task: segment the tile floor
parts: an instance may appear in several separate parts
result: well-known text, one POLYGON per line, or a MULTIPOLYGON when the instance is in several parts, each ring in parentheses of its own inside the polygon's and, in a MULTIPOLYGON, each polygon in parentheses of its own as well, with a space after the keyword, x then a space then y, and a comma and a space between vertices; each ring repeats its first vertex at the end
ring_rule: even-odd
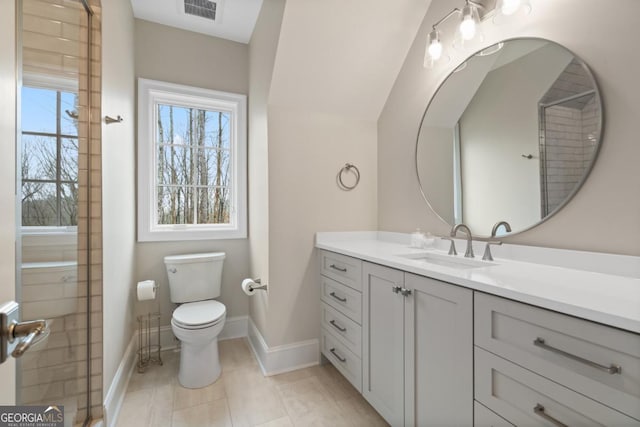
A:
POLYGON ((360 426, 364 427, 388 425, 331 364, 312 367, 264 378, 245 338, 220 341, 219 348, 223 373, 215 383, 205 388, 195 390, 182 388, 177 381, 179 353, 171 351, 163 353, 164 366, 151 366, 144 374, 134 373, 130 381, 117 423, 117 427, 142 426, 162 427, 166 426, 179 427, 187 426, 198 427, 218 426, 231 427, 256 426, 267 427, 310 426, 360 426))

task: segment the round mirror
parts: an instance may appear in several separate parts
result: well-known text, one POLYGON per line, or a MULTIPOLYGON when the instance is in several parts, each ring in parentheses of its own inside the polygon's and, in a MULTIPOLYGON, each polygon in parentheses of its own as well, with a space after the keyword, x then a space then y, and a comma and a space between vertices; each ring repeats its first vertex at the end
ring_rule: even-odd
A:
MULTIPOLYGON (((513 233, 526 230, 544 221, 562 208, 579 189, 589 173, 598 153, 602 132, 602 103, 595 79, 586 64, 564 47, 545 39, 525 38, 500 42, 473 55, 451 73, 440 86, 428 105, 419 130, 416 149, 416 165, 418 177, 425 200, 436 214, 450 225, 463 222, 478 236, 490 236, 493 225, 499 221, 508 221, 513 233)), ((498 235, 505 234, 505 229, 501 226, 498 235)))

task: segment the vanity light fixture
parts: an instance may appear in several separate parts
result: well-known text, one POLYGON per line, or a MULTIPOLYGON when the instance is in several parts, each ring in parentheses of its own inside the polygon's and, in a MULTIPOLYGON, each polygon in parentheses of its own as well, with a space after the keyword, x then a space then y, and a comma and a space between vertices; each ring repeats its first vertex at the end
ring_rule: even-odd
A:
MULTIPOLYGON (((460 20, 456 32, 454 46, 460 48, 464 48, 468 46, 470 42, 477 40, 482 40, 483 36, 481 28, 482 19, 478 10, 486 8, 479 1, 470 0, 466 0, 462 9, 456 7, 435 23, 432 27, 432 31, 428 34, 425 51, 424 64, 424 68, 432 68, 439 62, 448 58, 441 40, 441 33, 437 27, 453 15, 460 15, 460 20)), ((518 11, 523 10, 528 14, 531 10, 530 0, 498 0, 492 14, 494 18, 494 23, 499 23, 499 17, 515 15, 518 11)), ((484 12, 483 18, 488 15, 489 10, 484 12)), ((485 53, 487 54, 496 53, 494 51, 485 53)))
POLYGON ((434 26, 432 30, 428 35, 426 48, 424 60, 424 67, 431 68, 442 56, 443 50, 443 46, 440 38, 440 34, 438 30, 434 26))
POLYGON ((528 13, 531 9, 530 0, 498 0, 496 7, 497 11, 504 16, 508 16, 512 15, 516 13, 520 10, 524 10, 528 13))
POLYGON ((458 14, 461 16, 456 37, 456 44, 464 45, 464 42, 474 39, 479 30, 480 19, 479 17, 478 8, 484 8, 481 4, 471 0, 465 0, 465 4, 463 8, 455 8, 433 25, 432 29, 427 38, 427 43, 425 51, 424 66, 431 69, 439 60, 449 57, 443 57, 443 53, 444 49, 440 37, 441 33, 438 31, 437 27, 452 16, 458 14))
POLYGON ((459 35, 463 41, 469 41, 474 39, 479 31, 480 19, 478 11, 478 6, 469 0, 467 0, 462 10, 460 23, 458 29, 459 35))

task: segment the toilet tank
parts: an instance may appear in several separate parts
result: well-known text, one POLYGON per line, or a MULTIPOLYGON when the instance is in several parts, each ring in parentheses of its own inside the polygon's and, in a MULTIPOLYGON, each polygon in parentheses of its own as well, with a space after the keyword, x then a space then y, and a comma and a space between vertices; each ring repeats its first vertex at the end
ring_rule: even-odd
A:
POLYGON ((199 301, 216 298, 220 296, 223 264, 225 257, 225 253, 221 252, 213 253, 189 254, 168 256, 164 257, 164 261, 169 281, 170 295, 171 302, 180 303, 199 301))

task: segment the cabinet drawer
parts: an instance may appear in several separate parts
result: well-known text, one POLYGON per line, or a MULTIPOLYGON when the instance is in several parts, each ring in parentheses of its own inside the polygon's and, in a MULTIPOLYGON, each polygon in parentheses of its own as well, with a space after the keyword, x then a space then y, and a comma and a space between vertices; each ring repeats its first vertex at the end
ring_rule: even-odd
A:
POLYGON ((628 415, 640 420, 640 335, 605 326, 588 321, 492 296, 476 292, 475 301, 474 343, 481 347, 628 415), (622 369, 616 373, 616 365, 622 369))
POLYGON ((361 326, 331 307, 327 303, 322 303, 321 312, 321 320, 322 326, 334 335, 338 337, 340 341, 352 351, 356 356, 361 357, 361 347, 362 333, 361 326))
POLYGON ((321 265, 320 266, 321 274, 346 285, 352 288, 360 291, 362 287, 361 283, 362 269, 362 261, 354 258, 331 252, 321 251, 320 254, 321 265))
POLYGON ((594 426, 614 426, 619 427, 640 426, 640 422, 571 390, 477 347, 475 351, 475 399, 517 426, 547 426, 560 425, 585 427, 594 426))
POLYGON ((322 348, 322 352, 356 389, 361 393, 362 391, 362 369, 361 360, 336 339, 334 336, 323 329, 321 330, 322 348))
POLYGON ((361 293, 340 283, 321 275, 321 282, 322 292, 321 296, 322 300, 357 323, 361 325, 362 301, 361 293))
POLYGON ((474 427, 514 427, 513 425, 501 417, 478 402, 474 400, 474 427))

